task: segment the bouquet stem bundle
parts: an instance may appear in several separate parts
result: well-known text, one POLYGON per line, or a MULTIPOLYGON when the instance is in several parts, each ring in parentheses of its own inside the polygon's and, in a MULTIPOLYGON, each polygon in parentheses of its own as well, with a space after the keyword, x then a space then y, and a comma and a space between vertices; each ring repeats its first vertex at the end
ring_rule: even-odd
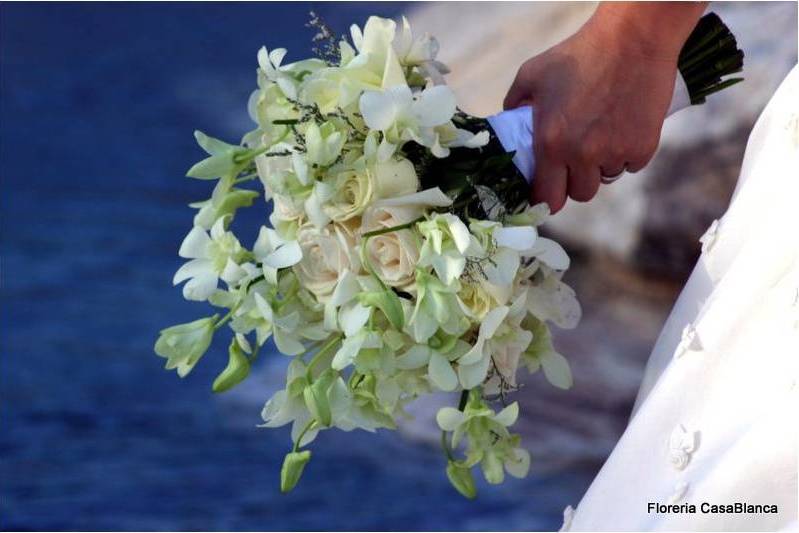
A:
POLYGON ((678 61, 678 68, 686 84, 692 105, 704 103, 707 96, 743 81, 743 77, 723 78, 742 71, 744 54, 738 47, 736 39, 729 29, 715 13, 709 13, 701 18, 682 49, 678 61))

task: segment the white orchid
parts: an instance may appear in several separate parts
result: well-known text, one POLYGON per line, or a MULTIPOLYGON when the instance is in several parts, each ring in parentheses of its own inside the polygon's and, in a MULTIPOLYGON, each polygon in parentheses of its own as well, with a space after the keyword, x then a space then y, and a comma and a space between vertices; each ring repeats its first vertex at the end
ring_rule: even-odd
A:
POLYGON ((515 386, 515 375, 521 353, 526 349, 533 337, 531 333, 519 327, 526 314, 526 293, 522 293, 510 306, 500 306, 488 312, 481 322, 477 340, 470 350, 459 359, 458 373, 461 384, 465 389, 471 389, 483 383, 488 375, 488 370, 492 362, 504 381, 511 386, 515 386))
POLYGON ((225 217, 232 217, 239 208, 251 206, 259 195, 256 191, 234 188, 229 180, 219 180, 213 191, 211 198, 205 201, 193 203, 189 206, 198 209, 193 221, 194 225, 210 231, 216 221, 225 217))
POLYGON ((582 315, 581 307, 572 288, 560 281, 556 275, 548 275, 541 282, 530 286, 527 301, 527 311, 540 320, 552 322, 560 328, 569 329, 576 327, 582 315))
POLYGON ((348 69, 364 68, 374 76, 373 84, 380 84, 376 88, 388 88, 406 85, 405 76, 397 54, 392 45, 395 37, 396 24, 393 20, 376 17, 369 17, 362 32, 357 25, 351 25, 351 36, 355 47, 358 52, 358 56, 354 58, 346 65, 348 69))
POLYGON ((455 336, 438 335, 430 338, 426 344, 417 344, 412 346, 398 358, 397 363, 399 369, 411 370, 426 367, 428 378, 437 389, 444 391, 454 391, 458 385, 458 378, 455 371, 452 367, 452 363, 469 350, 469 344, 455 336))
POLYGON ((555 350, 552 343, 551 333, 545 323, 529 315, 522 324, 523 328, 532 333, 533 339, 523 353, 524 362, 529 372, 533 373, 542 368, 546 378, 553 386, 563 389, 572 388, 573 380, 569 364, 565 357, 555 350))
POLYGON ((435 214, 428 220, 421 222, 417 226, 424 240, 420 253, 419 266, 432 266, 438 276, 444 284, 449 285, 461 276, 466 265, 466 252, 471 242, 471 236, 467 227, 458 217, 450 213, 435 214))
POLYGON ((383 142, 385 147, 382 151, 384 158, 388 158, 400 144, 411 140, 429 148, 435 157, 446 157, 450 151, 441 144, 440 133, 434 128, 449 124, 456 110, 456 100, 453 92, 447 86, 438 86, 427 88, 415 95, 407 85, 399 85, 380 91, 365 91, 361 97, 359 106, 365 122, 370 129, 382 131, 384 137, 383 142))
POLYGON ((450 335, 462 335, 469 328, 469 321, 465 316, 458 303, 457 294, 459 287, 457 282, 447 286, 437 277, 417 269, 416 280, 416 303, 409 318, 406 322, 407 333, 418 343, 425 343, 440 329, 450 335))
MULTIPOLYGON (((490 221, 475 221, 470 223, 471 239, 466 254, 480 261, 481 271, 487 282, 496 287, 511 287, 519 269, 521 257, 527 254, 539 239, 536 228, 529 226, 520 226, 502 227, 501 223, 490 221)), ((508 299, 502 298, 503 302, 508 299)))
POLYGON ((467 456, 463 466, 469 467, 479 463, 488 482, 494 484, 503 482, 505 470, 514 477, 521 478, 526 477, 530 464, 530 453, 519 446, 520 439, 518 435, 511 435, 507 428, 515 423, 519 413, 519 407, 517 402, 512 403, 497 413, 487 406, 479 395, 471 394, 463 411, 449 407, 439 409, 436 418, 439 426, 444 431, 452 431, 452 446, 456 448, 464 436, 468 437, 467 456))
POLYGON ((253 247, 253 254, 256 260, 262 263, 263 274, 268 281, 273 284, 277 284, 277 273, 279 269, 288 268, 298 263, 302 258, 302 251, 299 243, 295 240, 286 240, 279 236, 275 230, 262 226, 257 239, 253 247))
POLYGON ((267 299, 271 300, 276 288, 265 280, 261 280, 252 284, 243 299, 239 302, 227 302, 229 307, 236 307, 231 323, 231 328, 239 335, 248 335, 254 331, 256 335, 256 342, 259 346, 264 344, 272 334, 274 313, 267 299))
POLYGON ((402 27, 401 31, 396 33, 392 44, 402 65, 412 66, 434 61, 439 50, 439 43, 434 37, 427 33, 415 38, 409 22, 403 15, 402 20, 402 27))
POLYGON ((277 84, 286 97, 296 100, 300 80, 298 75, 302 72, 312 72, 324 67, 325 63, 318 59, 309 59, 294 63, 282 65, 283 60, 287 52, 285 48, 278 48, 268 52, 267 47, 262 47, 258 52, 257 57, 259 66, 262 73, 268 80, 277 84))
POLYGON ((183 281, 190 280, 183 286, 183 295, 187 300, 205 301, 216 289, 220 278, 229 284, 234 284, 248 274, 240 265, 249 254, 240 244, 234 234, 224 229, 225 218, 221 218, 211 227, 210 236, 203 228, 195 226, 185 238, 179 250, 179 256, 190 260, 177 271, 173 278, 173 284, 177 285, 183 281))
POLYGON ((258 427, 280 427, 287 424, 292 423, 291 437, 294 442, 299 442, 300 446, 307 445, 315 439, 319 431, 319 427, 311 427, 305 431, 313 417, 305 405, 303 397, 303 391, 308 385, 306 374, 307 367, 300 359, 294 359, 288 366, 286 388, 278 391, 267 401, 261 413, 264 424, 258 427), (300 434, 304 435, 300 442, 300 434))

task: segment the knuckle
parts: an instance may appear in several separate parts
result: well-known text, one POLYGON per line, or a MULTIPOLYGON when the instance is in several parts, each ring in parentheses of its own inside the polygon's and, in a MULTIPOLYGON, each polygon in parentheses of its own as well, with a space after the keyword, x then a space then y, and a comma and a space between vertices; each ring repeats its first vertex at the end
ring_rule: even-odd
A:
POLYGON ((603 148, 599 140, 589 139, 580 146, 580 159, 588 165, 592 165, 598 161, 603 152, 603 148))
POLYGON ((563 143, 563 136, 559 128, 553 126, 552 124, 546 123, 542 124, 541 141, 543 147, 550 152, 559 151, 563 143))
POLYGON ((626 150, 624 149, 624 145, 615 143, 608 148, 607 153, 607 157, 608 161, 614 165, 621 166, 624 162, 626 154, 626 150))

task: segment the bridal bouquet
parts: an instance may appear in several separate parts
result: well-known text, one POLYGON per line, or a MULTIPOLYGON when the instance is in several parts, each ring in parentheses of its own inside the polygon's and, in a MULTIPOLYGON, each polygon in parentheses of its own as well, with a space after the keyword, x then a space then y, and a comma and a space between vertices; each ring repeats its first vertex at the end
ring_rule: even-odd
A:
POLYGON ((573 291, 560 280, 570 261, 561 246, 537 232, 549 215, 546 204, 528 206, 528 182, 488 121, 458 112, 454 93, 442 81, 447 68, 436 60, 438 45, 431 36, 415 36, 404 18, 400 27, 390 20, 371 16, 363 29, 352 25, 350 40, 338 40, 315 16, 317 57, 285 64, 286 49, 259 50, 256 88, 247 108, 257 127, 234 146, 196 131, 195 137, 208 156, 188 170, 188 177, 216 181, 211 198, 191 205, 197 210, 193 227, 180 246, 179 255, 188 260, 173 276, 187 300, 206 301, 222 312, 163 330, 154 349, 182 378, 191 372, 223 327, 230 339, 227 365, 217 361, 220 371, 212 386, 215 392, 227 391, 246 378, 263 345, 271 338, 279 351, 290 359, 283 388, 270 397, 262 411, 264 428, 292 424, 292 444, 281 470, 281 491, 293 489, 312 455, 306 447, 325 429, 395 429, 409 402, 437 391, 461 393, 437 414, 448 477, 456 489, 469 498, 476 494, 471 468, 479 465, 488 483, 502 483, 505 473, 522 478, 529 470, 530 456, 511 430, 520 408, 506 396, 518 387, 518 368, 542 372, 553 386, 568 389, 573 382, 567 360, 554 349, 549 327, 574 328, 582 313, 573 291), (234 233, 236 211, 251 206, 261 194, 273 207, 253 243, 247 248, 234 233))

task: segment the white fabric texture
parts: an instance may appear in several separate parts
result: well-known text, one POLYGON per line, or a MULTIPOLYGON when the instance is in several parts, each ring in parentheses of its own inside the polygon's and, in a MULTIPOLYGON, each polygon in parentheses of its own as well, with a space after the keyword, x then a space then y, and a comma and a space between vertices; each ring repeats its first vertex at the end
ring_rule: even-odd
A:
POLYGON ((797 364, 799 360, 799 67, 793 68, 756 123, 748 143, 736 190, 726 214, 711 226, 701 241, 702 255, 666 323, 650 357, 630 423, 576 510, 566 509, 564 530, 748 530, 769 531, 797 529, 797 364), (742 503, 778 505, 777 514, 702 514, 701 503, 724 504, 742 503), (697 513, 648 513, 648 502, 697 505, 697 513))

